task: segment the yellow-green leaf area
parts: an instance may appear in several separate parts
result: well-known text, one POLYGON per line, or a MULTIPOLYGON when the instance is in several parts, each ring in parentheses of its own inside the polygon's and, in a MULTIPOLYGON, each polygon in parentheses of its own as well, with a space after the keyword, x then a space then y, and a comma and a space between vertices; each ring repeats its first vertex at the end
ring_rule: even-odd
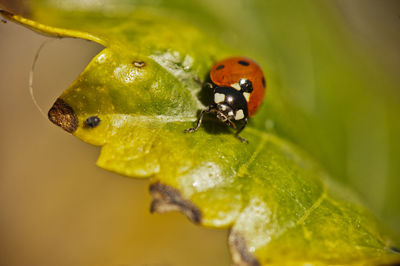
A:
POLYGON ((390 263, 399 260, 398 243, 393 240, 370 212, 364 208, 352 194, 335 182, 310 156, 286 139, 266 131, 252 122, 242 135, 249 140, 248 146, 237 140, 227 128, 211 117, 205 119, 204 126, 194 134, 185 134, 184 129, 191 127, 196 119, 198 111, 204 107, 199 80, 204 81, 211 66, 218 59, 234 53, 212 40, 204 33, 183 21, 173 20, 150 10, 137 10, 123 17, 79 17, 79 12, 69 26, 64 20, 57 21, 50 27, 7 14, 7 17, 50 35, 77 37, 97 41, 106 46, 104 50, 94 58, 80 76, 58 99, 76 123, 71 132, 80 139, 92 144, 103 146, 97 164, 101 167, 127 176, 139 178, 150 177, 152 182, 153 210, 161 212, 171 210, 171 206, 187 215, 192 221, 208 227, 219 228, 231 228, 229 242, 234 262, 240 264, 260 265, 327 264, 390 263), (97 115, 101 121, 94 129, 85 125, 86 118, 97 115))

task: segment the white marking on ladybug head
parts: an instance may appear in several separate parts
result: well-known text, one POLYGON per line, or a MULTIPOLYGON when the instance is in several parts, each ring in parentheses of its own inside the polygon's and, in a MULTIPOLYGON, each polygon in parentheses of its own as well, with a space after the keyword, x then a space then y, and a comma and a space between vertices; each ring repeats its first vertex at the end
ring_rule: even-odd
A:
POLYGON ((239 91, 241 91, 241 88, 239 84, 238 83, 234 83, 234 84, 229 85, 236 90, 239 91))
POLYGON ((246 92, 244 92, 243 95, 245 98, 248 103, 250 98, 250 93, 246 92))
POLYGON ((236 111, 235 120, 240 120, 244 118, 244 113, 242 109, 238 109, 240 110, 236 111))
POLYGON ((234 115, 233 111, 229 111, 228 114, 229 117, 233 117, 234 115))
POLYGON ((220 103, 225 101, 225 94, 217 93, 215 93, 214 96, 214 102, 216 103, 220 103))
POLYGON ((226 105, 221 105, 221 110, 224 111, 228 108, 227 107, 226 105))

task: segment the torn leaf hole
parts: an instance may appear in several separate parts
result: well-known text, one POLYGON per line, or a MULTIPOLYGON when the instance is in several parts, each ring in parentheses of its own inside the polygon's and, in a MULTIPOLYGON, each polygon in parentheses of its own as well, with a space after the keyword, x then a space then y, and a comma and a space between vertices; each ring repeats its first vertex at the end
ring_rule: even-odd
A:
POLYGON ((234 264, 235 265, 257 266, 260 266, 260 263, 255 256, 251 253, 247 247, 246 241, 245 240, 243 236, 239 233, 231 229, 228 241, 234 264))
POLYGON ((69 133, 73 133, 78 127, 78 119, 74 111, 71 106, 68 105, 65 101, 60 98, 58 98, 51 108, 48 113, 48 117, 50 121, 59 126, 69 133))
POLYGON ((190 201, 182 197, 180 192, 176 189, 170 186, 157 182, 150 186, 150 192, 153 198, 151 205, 151 212, 163 213, 168 212, 174 211, 178 211, 184 214, 188 219, 197 224, 201 223, 202 218, 202 214, 199 208, 190 201))

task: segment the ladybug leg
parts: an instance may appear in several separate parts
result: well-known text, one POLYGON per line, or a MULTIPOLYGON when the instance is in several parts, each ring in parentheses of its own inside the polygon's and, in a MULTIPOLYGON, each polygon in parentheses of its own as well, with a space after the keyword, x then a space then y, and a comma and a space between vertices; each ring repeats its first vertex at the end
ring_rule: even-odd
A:
POLYGON ((212 105, 211 105, 206 108, 207 109, 202 110, 197 121, 197 123, 195 127, 186 129, 184 132, 187 133, 191 133, 197 131, 198 129, 201 125, 203 117, 204 114, 207 113, 212 112, 210 111, 214 110, 214 106, 212 105))
POLYGON ((248 122, 248 118, 246 117, 244 120, 244 125, 243 123, 242 127, 239 128, 235 134, 235 137, 239 139, 242 143, 247 143, 249 142, 245 139, 239 136, 239 135, 246 126, 247 126, 248 122))
POLYGON ((228 121, 227 125, 230 126, 231 126, 235 129, 238 127, 236 125, 233 121, 229 120, 228 121))

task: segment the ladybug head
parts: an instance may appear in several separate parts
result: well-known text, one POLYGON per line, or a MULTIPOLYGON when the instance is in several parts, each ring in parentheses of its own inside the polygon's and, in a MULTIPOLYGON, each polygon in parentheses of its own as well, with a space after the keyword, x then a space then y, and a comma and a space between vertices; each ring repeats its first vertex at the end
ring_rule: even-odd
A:
POLYGON ((253 90, 252 82, 250 80, 246 79, 240 79, 239 82, 238 81, 240 87, 243 92, 251 93, 253 90))

